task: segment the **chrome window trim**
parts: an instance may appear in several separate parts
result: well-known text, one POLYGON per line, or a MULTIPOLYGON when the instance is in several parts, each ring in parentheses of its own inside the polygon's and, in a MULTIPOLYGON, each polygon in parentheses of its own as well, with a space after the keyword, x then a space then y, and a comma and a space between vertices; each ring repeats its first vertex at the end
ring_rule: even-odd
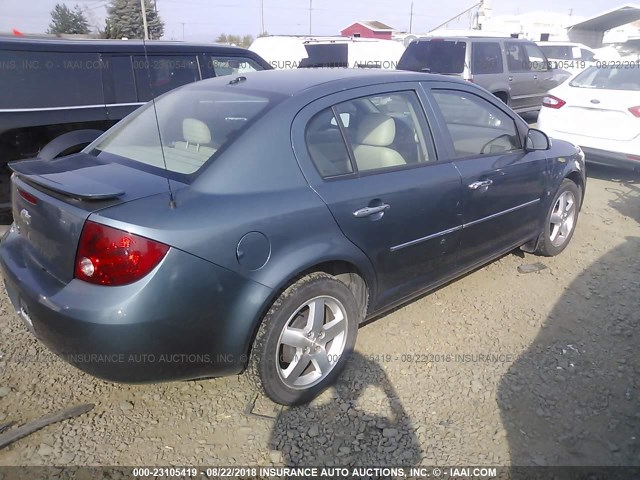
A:
POLYGON ((50 111, 58 111, 78 109, 103 108, 108 107, 133 106, 142 106, 147 102, 133 102, 131 103, 99 104, 91 105, 70 106, 54 107, 31 108, 11 109, 0 109, 0 113, 10 113, 27 112, 50 111))

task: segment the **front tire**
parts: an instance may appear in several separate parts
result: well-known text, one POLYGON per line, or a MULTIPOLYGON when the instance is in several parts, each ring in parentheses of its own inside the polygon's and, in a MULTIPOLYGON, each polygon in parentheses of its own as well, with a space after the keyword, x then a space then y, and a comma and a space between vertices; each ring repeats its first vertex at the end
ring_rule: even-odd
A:
POLYGON ((579 187, 572 181, 568 179, 564 179, 554 198, 550 208, 546 216, 544 230, 537 251, 538 254, 546 256, 555 256, 562 252, 568 245, 573 235, 577 223, 580 206, 581 196, 579 187))
POLYGON ((286 289, 274 303, 264 318, 255 338, 247 371, 247 375, 257 388, 275 402, 284 405, 296 405, 308 402, 334 383, 354 349, 360 317, 357 301, 347 285, 327 273, 317 272, 301 278, 286 289))

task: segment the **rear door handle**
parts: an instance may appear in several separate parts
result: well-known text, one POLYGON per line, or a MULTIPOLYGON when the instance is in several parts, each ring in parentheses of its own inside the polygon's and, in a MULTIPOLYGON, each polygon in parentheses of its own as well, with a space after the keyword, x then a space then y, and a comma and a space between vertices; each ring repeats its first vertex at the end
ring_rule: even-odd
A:
POLYGON ((508 81, 511 81, 509 82, 513 81, 513 76, 509 76, 508 79, 508 81))
POLYGON ((493 184, 493 180, 488 179, 487 180, 474 182, 468 185, 468 188, 472 190, 477 190, 481 188, 485 188, 490 186, 493 184))
POLYGON ((354 211, 353 214, 355 217, 360 218, 366 217, 380 213, 385 211, 391 207, 387 204, 381 204, 383 205, 372 207, 367 207, 354 211))
POLYGON ((539 78, 537 77, 539 76, 535 75, 533 76, 534 80, 537 80, 539 78))

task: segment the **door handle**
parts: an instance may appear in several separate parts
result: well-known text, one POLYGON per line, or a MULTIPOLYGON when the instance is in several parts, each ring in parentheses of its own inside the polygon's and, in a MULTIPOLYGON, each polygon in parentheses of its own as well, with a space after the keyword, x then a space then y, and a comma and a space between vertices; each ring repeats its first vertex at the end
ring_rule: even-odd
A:
POLYGON ((468 185, 468 188, 472 190, 477 190, 483 188, 487 188, 493 184, 493 180, 487 179, 489 180, 479 181, 475 182, 468 185))
POLYGON ((537 77, 539 76, 535 75, 533 76, 534 80, 537 80, 539 78, 537 77))
POLYGON ((509 76, 508 79, 508 81, 511 81, 509 82, 513 81, 513 76, 509 76))
POLYGON ((353 214, 355 217, 360 218, 366 217, 380 213, 385 211, 391 207, 387 204, 383 204, 378 206, 372 207, 367 207, 354 211, 353 214))

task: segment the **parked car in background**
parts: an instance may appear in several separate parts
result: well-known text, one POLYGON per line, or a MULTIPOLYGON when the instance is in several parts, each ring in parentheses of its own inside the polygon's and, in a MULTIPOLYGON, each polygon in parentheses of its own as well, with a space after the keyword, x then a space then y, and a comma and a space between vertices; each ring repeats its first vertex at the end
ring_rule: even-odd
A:
POLYGON ((585 152, 587 161, 639 170, 640 164, 640 65, 631 63, 616 65, 605 65, 590 67, 568 82, 550 91, 543 103, 544 107, 538 116, 538 126, 552 137, 569 141, 581 147, 585 152))
POLYGON ((12 38, 0 38, 0 125, 0 179, 6 188, 0 189, 0 203, 7 208, 9 199, 7 162, 32 157, 50 158, 79 151, 103 132, 147 101, 172 89, 201 79, 270 68, 257 54, 244 49, 213 44, 202 45, 173 42, 148 41, 147 45, 148 59, 140 41, 76 40, 56 40, 12 38))
POLYGON ((551 64, 554 68, 563 69, 575 74, 590 66, 595 66, 596 62, 605 61, 613 61, 621 59, 615 52, 615 49, 592 49, 580 43, 568 42, 537 42, 551 64))
POLYGON ((575 228, 585 189, 583 154, 573 144, 550 140, 481 87, 450 77, 403 72, 344 69, 301 69, 248 73, 186 85, 135 112, 78 154, 47 161, 38 159, 12 163, 14 224, 0 246, 0 261, 9 298, 30 330, 56 353, 86 372, 114 381, 141 382, 199 378, 247 371, 251 379, 276 402, 292 405, 308 401, 334 382, 352 352, 360 323, 466 273, 517 247, 544 255, 557 255, 568 245, 575 228))
POLYGON ((262 57, 275 69, 307 68, 360 68, 395 69, 405 49, 402 43, 390 40, 353 37, 308 37, 286 36, 268 36, 257 38, 249 48, 262 57))
POLYGON ((569 78, 571 74, 564 70, 551 68, 545 55, 535 43, 527 40, 509 38, 473 37, 434 37, 432 38, 421 38, 409 44, 397 68, 403 70, 454 75, 483 87, 500 99, 518 113, 539 110, 543 99, 547 92, 569 78))

